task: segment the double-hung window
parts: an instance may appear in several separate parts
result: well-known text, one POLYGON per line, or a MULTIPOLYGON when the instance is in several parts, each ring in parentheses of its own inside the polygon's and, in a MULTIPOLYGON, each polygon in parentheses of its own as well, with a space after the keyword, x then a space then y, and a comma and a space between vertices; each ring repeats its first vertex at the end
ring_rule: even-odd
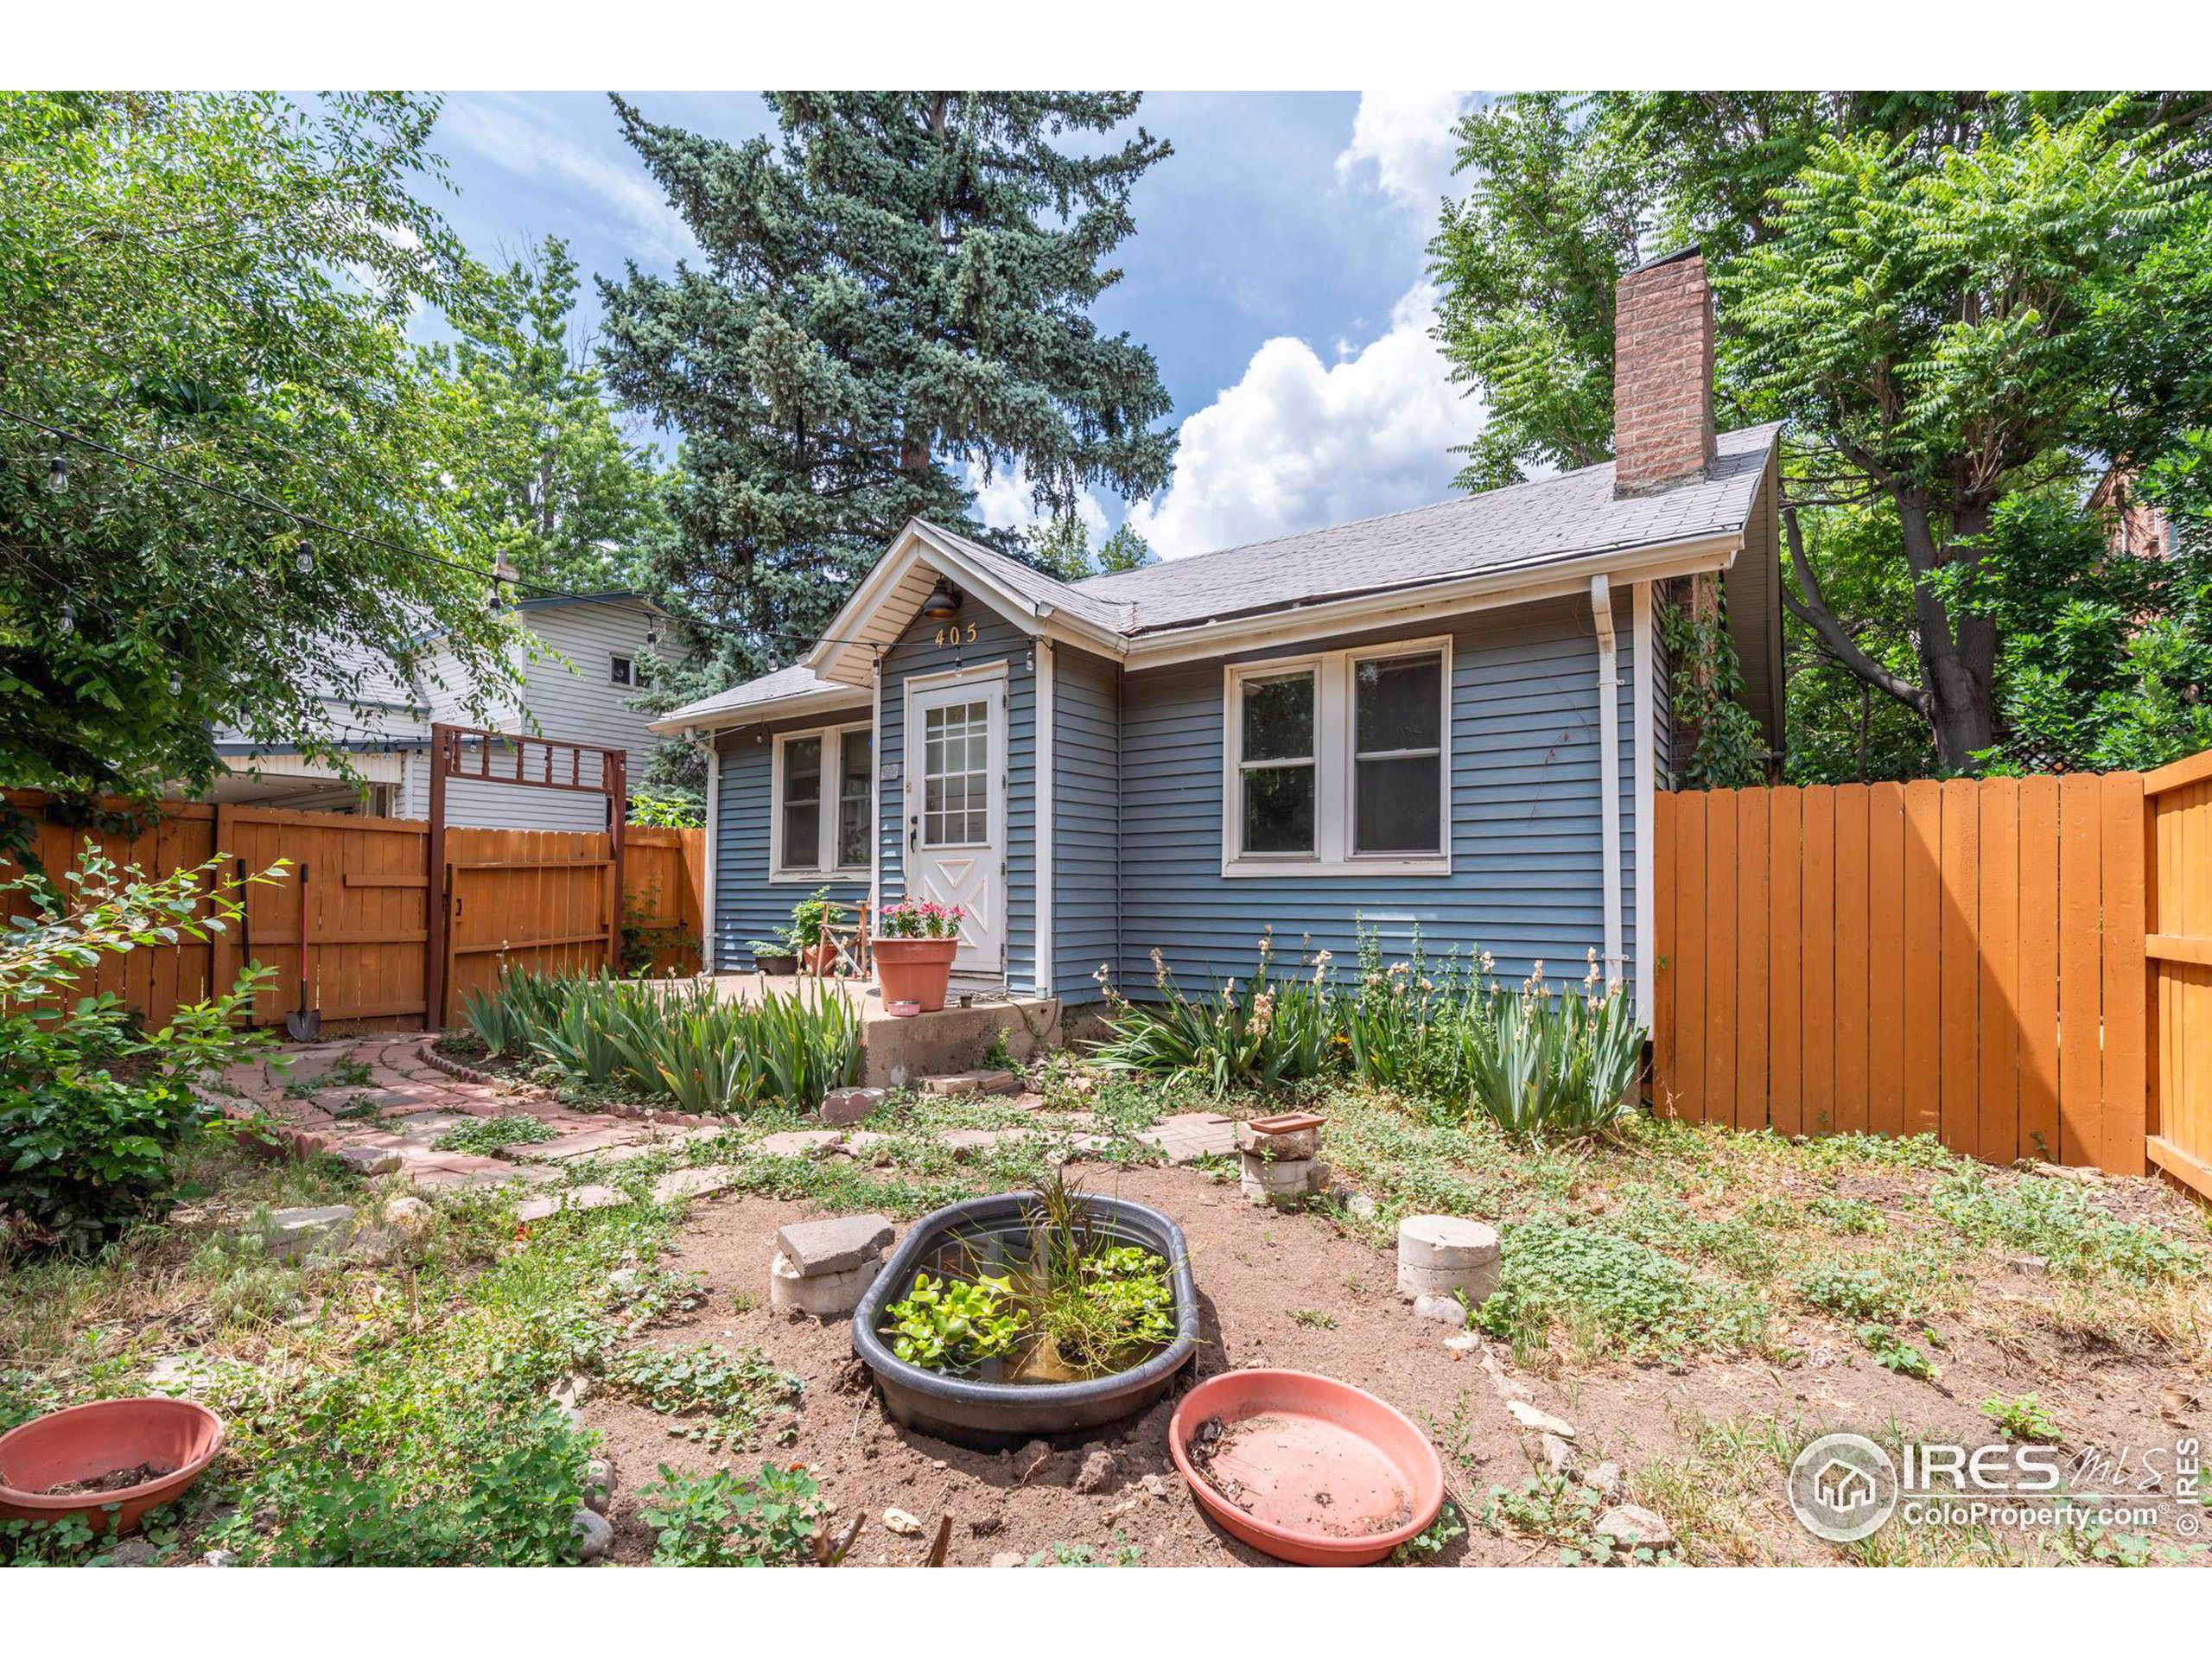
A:
POLYGON ((1449 874, 1450 642, 1447 637, 1234 666, 1225 671, 1224 874, 1234 876, 1326 874, 1416 875, 1449 874))
POLYGON ((774 741, 772 790, 772 880, 796 881, 830 878, 863 880, 868 874, 874 802, 873 746, 871 728, 864 724, 781 734, 774 741))

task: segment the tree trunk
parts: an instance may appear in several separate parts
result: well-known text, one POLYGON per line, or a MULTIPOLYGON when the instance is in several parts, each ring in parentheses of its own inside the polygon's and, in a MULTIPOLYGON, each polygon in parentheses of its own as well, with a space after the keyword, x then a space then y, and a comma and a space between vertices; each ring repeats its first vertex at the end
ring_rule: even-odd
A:
POLYGON ((1939 569, 1964 562, 1957 555, 1956 541, 1986 530, 1987 509, 1980 505, 1961 511, 1947 540, 1939 545, 1926 503, 1915 492, 1901 491, 1896 494, 1907 560, 1912 572, 1917 654, 1922 663, 1925 709, 1940 763, 1948 772, 1969 772, 1978 770, 1977 754, 1994 743, 1993 696, 1996 629, 1989 617, 1968 615, 1954 621, 1932 579, 1939 569))

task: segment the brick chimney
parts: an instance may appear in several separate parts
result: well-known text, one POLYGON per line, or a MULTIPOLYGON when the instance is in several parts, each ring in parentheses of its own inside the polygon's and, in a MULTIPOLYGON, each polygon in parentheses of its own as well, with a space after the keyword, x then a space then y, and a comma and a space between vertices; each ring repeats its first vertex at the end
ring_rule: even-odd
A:
POLYGON ((1621 277, 1617 286, 1614 394, 1617 497, 1646 493, 1704 474, 1715 454, 1713 313, 1706 269, 1700 249, 1693 247, 1647 262, 1621 277))

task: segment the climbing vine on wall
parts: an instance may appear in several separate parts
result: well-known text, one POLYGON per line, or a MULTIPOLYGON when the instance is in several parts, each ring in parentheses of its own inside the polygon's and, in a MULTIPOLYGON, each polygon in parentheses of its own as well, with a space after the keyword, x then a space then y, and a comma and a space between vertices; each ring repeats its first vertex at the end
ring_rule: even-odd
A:
POLYGON ((1740 700, 1744 683, 1739 664, 1719 607, 1692 607, 1670 596, 1656 608, 1661 636, 1670 664, 1675 741, 1672 779, 1675 788, 1696 790, 1758 786, 1766 781, 1767 747, 1756 718, 1740 700))

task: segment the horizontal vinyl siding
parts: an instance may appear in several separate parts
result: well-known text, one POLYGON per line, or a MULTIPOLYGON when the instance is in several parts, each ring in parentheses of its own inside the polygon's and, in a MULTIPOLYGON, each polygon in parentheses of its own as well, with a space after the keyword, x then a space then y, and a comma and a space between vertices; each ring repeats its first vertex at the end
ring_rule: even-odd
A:
POLYGON ((1063 1000, 1074 1005, 1099 999, 1096 970, 1116 963, 1119 939, 1121 747, 1118 665, 1065 645, 1055 652, 1053 852, 1053 952, 1056 988, 1063 1000))
MULTIPOLYGON (((638 661, 655 653, 644 644, 650 615, 636 603, 548 607, 517 613, 516 621, 543 643, 534 659, 518 645, 515 656, 524 678, 520 690, 503 693, 491 720, 497 728, 625 750, 628 756, 628 783, 636 789, 658 739, 648 729, 649 715, 627 706, 639 689, 612 683, 610 658, 619 653, 638 661)), ((592 831, 605 828, 606 810, 601 798, 554 791, 457 780, 448 785, 447 816, 449 825, 592 831)), ((434 657, 424 689, 434 720, 474 726, 483 722, 465 710, 451 658, 434 657)), ((428 767, 424 766, 419 807, 410 804, 410 816, 427 816, 428 767)), ((583 782, 600 781, 598 757, 584 758, 583 782)))
MULTIPOLYGON (((803 885, 769 882, 773 735, 780 731, 813 729, 830 721, 865 719, 865 708, 837 715, 817 716, 747 728, 717 738, 721 763, 715 842, 715 969, 738 972, 753 967, 750 941, 776 937, 788 925, 792 907, 815 889, 803 885)), ((864 904, 868 892, 864 881, 825 883, 833 899, 841 903, 864 904)))
POLYGON ((918 617, 884 654, 880 668, 882 732, 878 757, 901 763, 902 784, 881 790, 880 892, 887 906, 905 895, 904 857, 907 814, 906 783, 918 778, 920 757, 906 752, 904 726, 906 679, 1005 663, 1007 741, 1001 785, 1005 791, 1007 938, 1004 976, 1011 989, 1033 990, 1036 982, 1035 886, 1036 870, 1035 760, 1036 713, 1035 676, 1028 663, 1033 645, 1027 633, 971 596, 966 599, 959 620, 963 631, 971 622, 978 630, 976 642, 957 650, 933 643, 942 625, 918 617))
MULTIPOLYGON (((1587 601, 1560 601, 1325 642, 1313 650, 1452 632, 1452 875, 1231 879, 1221 875, 1224 664, 1218 661, 1125 676, 1122 684, 1122 981, 1135 994, 1150 988, 1152 949, 1192 987, 1251 972, 1261 928, 1272 923, 1281 950, 1325 947, 1348 963, 1362 912, 1389 946, 1401 950, 1416 925, 1432 951, 1491 950, 1502 976, 1522 977, 1541 958, 1554 978, 1580 978, 1587 951, 1604 944, 1596 645, 1587 601)), ((1633 927, 1632 632, 1625 594, 1616 626, 1622 646, 1616 718, 1620 718, 1624 925, 1633 927)))

